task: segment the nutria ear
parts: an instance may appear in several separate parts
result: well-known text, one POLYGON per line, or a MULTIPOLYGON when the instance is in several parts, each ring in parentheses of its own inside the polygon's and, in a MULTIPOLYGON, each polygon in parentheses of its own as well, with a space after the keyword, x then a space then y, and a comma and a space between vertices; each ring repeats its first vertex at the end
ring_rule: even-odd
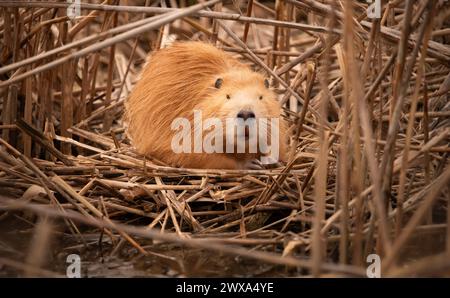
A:
POLYGON ((268 79, 264 79, 264 84, 267 89, 268 89, 270 84, 269 85, 269 80, 268 79))
POLYGON ((218 78, 215 83, 215 88, 220 89, 222 85, 223 81, 223 80, 222 78, 218 78))

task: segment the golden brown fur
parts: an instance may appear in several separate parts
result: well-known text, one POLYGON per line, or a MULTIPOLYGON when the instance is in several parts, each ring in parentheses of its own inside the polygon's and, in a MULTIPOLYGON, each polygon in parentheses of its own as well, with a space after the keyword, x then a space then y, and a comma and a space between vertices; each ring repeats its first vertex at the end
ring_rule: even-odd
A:
MULTIPOLYGON (((191 153, 174 153, 171 147, 171 140, 175 133, 171 128, 172 121, 176 118, 183 117, 193 121, 193 110, 202 110, 203 118, 212 117, 223 119, 234 116, 243 107, 255 110, 256 117, 279 117, 281 112, 280 107, 273 92, 264 86, 264 77, 257 73, 253 72, 246 66, 222 51, 211 45, 199 42, 178 42, 153 54, 143 71, 141 77, 127 101, 125 119, 128 125, 128 133, 137 151, 142 154, 154 157, 165 162, 170 165, 191 168, 214 168, 233 169, 246 168, 249 161, 260 156, 259 154, 191 153), (215 83, 218 78, 223 78, 223 84, 220 89, 215 88, 215 83)), ((286 151, 285 126, 280 117, 280 159, 284 161, 286 151)))

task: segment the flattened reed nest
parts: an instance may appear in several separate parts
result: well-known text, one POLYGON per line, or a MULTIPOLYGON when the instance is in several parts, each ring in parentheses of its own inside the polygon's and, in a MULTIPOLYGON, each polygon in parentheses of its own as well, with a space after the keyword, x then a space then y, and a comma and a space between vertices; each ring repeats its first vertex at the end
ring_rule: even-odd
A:
MULTIPOLYGON (((367 254, 376 253, 382 257, 383 276, 442 275, 450 269, 449 191, 450 169, 448 165, 450 127, 449 122, 450 55, 449 8, 443 1, 382 1, 382 18, 369 18, 366 2, 297 0, 228 2, 213 0, 186 7, 170 0, 170 6, 161 7, 150 1, 129 1, 129 6, 116 5, 116 1, 107 1, 109 5, 81 3, 81 16, 71 19, 66 15, 66 2, 4 1, 0 2, 0 107, 1 111, 0 166, 0 225, 22 210, 43 218, 64 219, 63 231, 81 244, 87 231, 104 231, 113 254, 127 244, 146 256, 153 252, 142 241, 149 239, 241 256, 265 263, 305 269, 301 274, 324 275, 365 276, 367 254), (137 155, 126 138, 122 121, 123 105, 149 52, 176 40, 193 39, 212 42, 268 74, 284 106, 284 116, 291 122, 291 152, 289 162, 281 168, 256 171, 201 170, 172 168, 156 160, 137 155), (432 235, 434 250, 428 251, 422 240, 432 235), (412 250, 422 252, 414 257, 404 257, 412 250)), ((25 264, 0 248, 0 263, 28 274, 55 275, 44 262, 31 262, 31 257, 45 250, 47 242, 34 240, 25 264)), ((34 224, 34 231, 44 239, 51 235, 44 219, 34 224)))

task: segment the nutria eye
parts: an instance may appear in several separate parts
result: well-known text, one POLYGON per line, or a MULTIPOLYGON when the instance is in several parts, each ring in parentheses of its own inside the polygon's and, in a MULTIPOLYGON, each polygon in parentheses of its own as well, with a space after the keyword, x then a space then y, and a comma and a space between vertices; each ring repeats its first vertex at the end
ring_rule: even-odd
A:
POLYGON ((227 100, 228 99, 231 99, 230 95, 226 95, 227 100))
POLYGON ((262 100, 263 98, 263 96, 259 96, 259 100, 262 100))
POLYGON ((215 83, 215 88, 220 89, 222 85, 223 81, 223 79, 219 78, 218 78, 215 83))
POLYGON ((268 89, 269 87, 269 80, 267 79, 265 79, 264 82, 265 87, 268 89))

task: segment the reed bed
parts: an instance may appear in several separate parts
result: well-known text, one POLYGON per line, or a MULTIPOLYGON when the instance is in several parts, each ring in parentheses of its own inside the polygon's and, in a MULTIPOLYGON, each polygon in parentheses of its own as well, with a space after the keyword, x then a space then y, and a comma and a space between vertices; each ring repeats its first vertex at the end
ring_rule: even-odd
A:
MULTIPOLYGON (((168 263, 166 271, 143 271, 151 276, 365 276, 370 254, 381 256, 381 276, 450 276, 450 168, 448 163, 450 132, 450 5, 445 1, 381 0, 381 16, 373 17, 365 1, 297 0, 258 1, 162 1, 107 0, 80 3, 80 15, 67 14, 70 3, 63 1, 0 1, 0 20, 0 265, 5 275, 46 276, 65 275, 65 255, 79 253, 82 260, 95 263, 98 259, 136 265, 150 257, 157 264, 168 263), (266 73, 284 106, 283 116, 290 122, 290 160, 280 168, 244 171, 184 169, 171 167, 151 158, 136 154, 126 136, 122 119, 124 102, 136 81, 148 54, 177 40, 201 40, 212 43, 266 73), (194 266, 187 261, 186 254, 193 254, 194 266)), ((112 269, 86 275, 117 275, 112 269)), ((122 270, 125 275, 143 275, 142 271, 122 270)))

